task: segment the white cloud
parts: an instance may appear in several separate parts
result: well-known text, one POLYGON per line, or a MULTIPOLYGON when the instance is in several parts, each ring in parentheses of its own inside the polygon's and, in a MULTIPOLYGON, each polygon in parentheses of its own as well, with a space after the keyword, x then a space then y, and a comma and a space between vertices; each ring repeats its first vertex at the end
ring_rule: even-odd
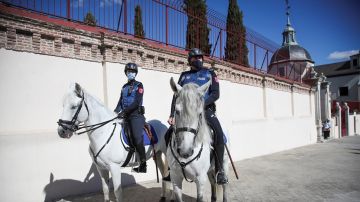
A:
POLYGON ((122 0, 101 0, 100 5, 100 7, 108 6, 112 6, 114 3, 114 5, 118 4, 120 5, 122 4, 122 0))
POLYGON ((345 59, 349 59, 349 56, 354 55, 360 52, 358 51, 360 50, 351 50, 347 51, 336 51, 329 54, 328 59, 333 60, 345 59))
MULTIPOLYGON (((120 5, 122 4, 122 0, 100 0, 100 7, 108 6, 117 5, 117 4, 120 5)), ((80 7, 80 8, 84 6, 84 3, 88 3, 89 2, 84 2, 84 0, 76 0, 72 1, 72 6, 75 8, 80 7)), ((92 6, 91 8, 93 8, 93 3, 92 6)), ((97 4, 99 3, 97 2, 96 2, 97 4)), ((97 8, 97 5, 96 6, 97 8)))

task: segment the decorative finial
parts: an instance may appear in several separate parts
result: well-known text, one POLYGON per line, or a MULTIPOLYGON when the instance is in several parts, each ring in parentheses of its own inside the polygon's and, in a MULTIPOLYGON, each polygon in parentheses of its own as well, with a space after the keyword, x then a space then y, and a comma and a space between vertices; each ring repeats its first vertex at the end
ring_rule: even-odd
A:
POLYGON ((286 5, 286 9, 287 21, 287 26, 288 26, 292 25, 290 23, 290 9, 289 0, 285 0, 286 5))

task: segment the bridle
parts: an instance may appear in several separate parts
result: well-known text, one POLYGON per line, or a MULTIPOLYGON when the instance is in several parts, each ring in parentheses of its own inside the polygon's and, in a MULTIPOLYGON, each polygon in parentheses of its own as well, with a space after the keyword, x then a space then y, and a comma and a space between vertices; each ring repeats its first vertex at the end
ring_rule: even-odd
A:
MULTIPOLYGON (((175 159, 180 166, 184 177, 187 182, 193 182, 193 181, 188 179, 185 174, 185 170, 184 172, 185 167, 194 161, 200 158, 203 148, 203 144, 202 142, 201 147, 197 155, 189 161, 185 162, 180 161, 176 155, 173 149, 172 141, 171 140, 171 135, 170 137, 170 142, 169 146, 172 154, 175 159)), ((194 141, 196 137, 197 137, 201 123, 202 117, 202 113, 200 113, 198 122, 197 129, 192 128, 190 127, 186 127, 176 128, 176 126, 174 126, 174 135, 176 136, 181 132, 190 132, 194 134, 194 141)))
POLYGON ((61 119, 57 122, 59 126, 63 127, 64 129, 69 130, 72 132, 75 132, 82 128, 80 126, 76 124, 78 116, 84 104, 87 111, 87 112, 89 116, 89 110, 84 98, 84 92, 82 92, 81 100, 80 104, 77 109, 77 110, 74 115, 71 121, 61 119))
POLYGON ((183 132, 189 132, 194 134, 194 140, 197 137, 201 123, 202 115, 202 113, 199 114, 199 118, 198 122, 197 127, 196 129, 189 127, 183 127, 177 128, 175 123, 175 127, 174 129, 175 135, 178 135, 178 133, 183 132))
POLYGON ((60 126, 67 130, 69 130, 76 133, 78 135, 88 132, 93 131, 111 122, 116 119, 118 119, 117 115, 113 118, 106 121, 91 125, 86 126, 83 124, 80 125, 80 122, 78 125, 76 124, 78 116, 82 107, 84 104, 88 114, 89 117, 89 110, 86 102, 84 99, 84 93, 83 91, 81 98, 82 99, 80 104, 78 107, 78 108, 71 121, 59 119, 58 124, 60 126), (75 132, 85 128, 86 130, 79 133, 77 133, 75 132))

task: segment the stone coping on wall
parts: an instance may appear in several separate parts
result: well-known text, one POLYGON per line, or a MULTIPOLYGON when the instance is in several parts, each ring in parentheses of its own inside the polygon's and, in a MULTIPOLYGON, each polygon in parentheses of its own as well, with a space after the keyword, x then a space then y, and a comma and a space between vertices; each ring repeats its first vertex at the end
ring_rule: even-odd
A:
MULTIPOLYGON (((82 24, 49 17, 17 8, 9 7, 0 2, 0 47, 11 50, 78 59, 96 62, 100 62, 104 61, 124 64, 130 62, 136 62, 141 68, 174 73, 179 73, 188 69, 187 60, 187 52, 178 48, 173 47, 149 40, 139 39, 132 36, 82 24)), ((302 93, 308 93, 312 91, 311 87, 305 84, 268 74, 249 68, 233 64, 228 62, 206 57, 205 60, 205 66, 209 68, 212 66, 220 79, 227 80, 231 82, 260 87, 265 87, 283 91, 302 93)))

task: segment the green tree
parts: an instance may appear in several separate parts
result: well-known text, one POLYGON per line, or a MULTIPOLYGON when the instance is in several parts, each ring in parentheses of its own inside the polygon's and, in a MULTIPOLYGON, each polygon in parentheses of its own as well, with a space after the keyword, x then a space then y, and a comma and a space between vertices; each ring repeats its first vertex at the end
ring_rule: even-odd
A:
POLYGON ((94 15, 90 12, 88 12, 85 17, 84 19, 84 23, 91 26, 96 26, 97 22, 94 15))
POLYGON ((240 64, 245 66, 249 66, 248 59, 248 49, 246 43, 246 29, 243 23, 243 12, 240 10, 236 0, 229 0, 229 4, 228 11, 226 28, 227 30, 227 34, 225 52, 225 59, 228 61, 240 64))
POLYGON ((188 18, 187 24, 186 39, 186 49, 198 48, 202 50, 204 53, 209 55, 211 51, 211 46, 212 46, 209 42, 209 34, 210 30, 207 26, 207 6, 205 0, 184 0, 185 10, 187 14, 188 18))
POLYGON ((135 8, 135 17, 134 32, 136 37, 143 38, 145 37, 145 33, 143 28, 142 19, 142 14, 140 5, 137 5, 135 8))

